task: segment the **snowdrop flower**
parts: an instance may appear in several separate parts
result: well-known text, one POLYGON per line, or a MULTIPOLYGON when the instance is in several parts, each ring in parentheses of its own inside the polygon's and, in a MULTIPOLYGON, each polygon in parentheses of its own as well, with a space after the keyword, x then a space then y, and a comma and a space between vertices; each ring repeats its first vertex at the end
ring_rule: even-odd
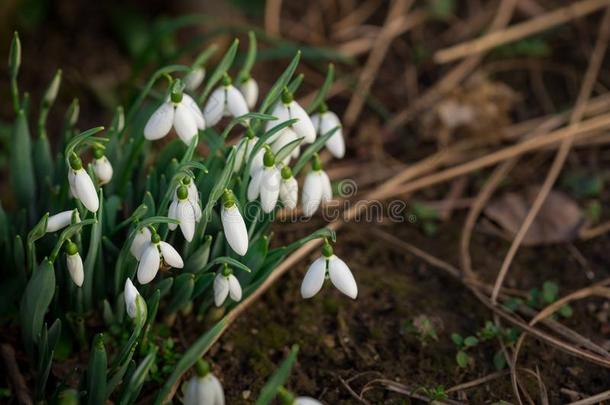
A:
POLYGON ((234 194, 231 190, 225 189, 223 196, 223 200, 221 212, 221 220, 225 236, 228 244, 238 255, 243 256, 245 255, 248 249, 248 242, 249 244, 248 233, 243 218, 237 206, 234 194))
MULTIPOLYGON (((298 119, 298 121, 291 126, 298 137, 302 137, 305 143, 314 143, 316 136, 316 131, 308 114, 293 98, 292 94, 288 89, 284 89, 281 99, 270 114, 277 117, 279 121, 268 121, 266 125, 266 130, 268 130, 280 123, 284 122, 290 119, 298 119)), ((279 134, 276 134, 269 139, 269 142, 274 142, 277 138, 279 134)))
POLYGON ((259 169, 253 176, 247 191, 247 197, 249 201, 255 201, 260 195, 261 204, 263 212, 270 213, 276 206, 280 190, 280 171, 275 165, 275 156, 271 150, 267 145, 264 157, 263 168, 259 169))
POLYGON ((104 149, 100 146, 96 146, 93 151, 94 159, 92 164, 93 170, 95 175, 99 181, 100 185, 104 185, 110 182, 112 178, 113 174, 113 168, 110 162, 104 154, 104 149))
POLYGON ((286 209, 293 209, 296 207, 298 199, 298 181, 294 178, 291 170, 288 166, 284 166, 281 171, 281 178, 279 196, 280 200, 286 209))
MULTIPOLYGON (((242 167, 246 165, 249 161, 255 146, 258 142, 259 138, 255 136, 253 131, 248 127, 246 134, 240 141, 237 146, 235 161, 233 168, 234 172, 240 171, 242 167)), ((252 162, 250 168, 250 175, 256 173, 259 169, 263 167, 263 162, 264 150, 260 147, 252 159, 252 162)))
POLYGON ((316 129, 318 135, 322 136, 337 127, 339 127, 329 139, 326 143, 326 147, 333 156, 340 159, 344 157, 345 153, 345 144, 342 132, 340 120, 334 112, 328 110, 328 108, 324 102, 320 106, 319 113, 313 115, 311 118, 313 124, 316 129))
POLYGON ((150 242, 146 244, 140 258, 139 264, 137 270, 137 276, 139 284, 146 284, 154 279, 161 265, 161 260, 171 267, 178 268, 182 268, 184 265, 182 258, 174 248, 168 243, 160 240, 160 236, 155 232, 151 236, 150 242))
POLYGON ((223 116, 228 116, 239 117, 249 112, 248 106, 241 92, 231 84, 231 79, 226 73, 223 78, 222 85, 213 91, 204 109, 203 113, 208 126, 214 126, 220 121, 223 116))
MULTIPOLYGON (((189 197, 189 192, 187 186, 183 185, 179 185, 176 192, 177 199, 174 199, 170 205, 168 213, 168 217, 179 221, 180 228, 184 237, 188 242, 192 241, 195 231, 195 225, 201 218, 202 213, 198 201, 192 201, 189 197)), ((167 227, 171 230, 175 230, 178 225, 170 223, 167 227)))
POLYGON ((333 285, 341 292, 353 299, 357 298, 358 290, 356 282, 349 268, 343 260, 334 255, 333 250, 326 239, 322 250, 323 255, 312 263, 307 272, 303 280, 301 287, 301 294, 304 299, 311 298, 319 292, 323 285, 325 278, 329 277, 333 285))
POLYGON ((72 210, 64 211, 49 217, 47 221, 46 232, 47 233, 55 232, 62 229, 66 227, 72 223, 80 223, 80 217, 77 209, 72 210))
POLYGON ((200 86, 203 81, 205 77, 205 68, 201 67, 196 67, 191 70, 184 78, 184 82, 186 90, 192 92, 196 90, 200 86))
POLYGON ((67 255, 66 259, 66 263, 70 276, 72 280, 78 287, 82 286, 84 280, 84 276, 83 263, 76 244, 69 240, 66 243, 65 251, 67 255))
POLYGON ((278 396, 282 404, 287 405, 322 405, 322 403, 314 398, 303 396, 294 398, 296 396, 281 385, 278 390, 278 396))
POLYGON ((317 210, 321 203, 326 203, 332 199, 332 190, 330 181, 328 175, 323 171, 320 159, 318 154, 314 154, 312 165, 312 171, 308 173, 305 179, 302 195, 303 212, 306 217, 311 217, 317 210))
POLYGON ((224 303, 228 296, 230 296, 232 300, 237 302, 241 300, 242 296, 242 289, 237 279, 233 274, 232 270, 225 264, 223 270, 216 275, 213 286, 215 304, 218 308, 224 303))
POLYGON ((258 99, 259 92, 259 88, 257 82, 251 77, 249 76, 240 84, 239 89, 244 97, 244 98, 249 109, 252 110, 255 106, 258 99))
POLYGON ((161 139, 167 135, 173 126, 176 132, 180 138, 185 144, 189 145, 193 137, 197 135, 199 129, 204 129, 206 125, 203 115, 196 102, 187 94, 183 93, 184 84, 178 78, 172 86, 170 97, 151 115, 144 129, 144 135, 146 139, 151 140, 161 139))
POLYGON ((134 238, 130 247, 130 252, 134 258, 139 261, 145 248, 147 247, 150 242, 151 238, 151 231, 146 227, 137 230, 134 238))
POLYGON ((137 315, 138 306, 137 304, 137 300, 140 295, 138 291, 132 283, 131 279, 127 278, 124 289, 124 297, 126 308, 126 312, 130 318, 135 319, 137 315))
POLYGON ((99 205, 98 195, 95 189, 95 187, 88 173, 83 168, 81 159, 75 154, 73 152, 69 159, 70 169, 69 167, 68 179, 72 195, 76 198, 80 200, 87 210, 93 212, 97 212, 99 205))
POLYGON ((185 390, 184 401, 184 405, 224 405, 225 401, 224 392, 221 384, 217 378, 210 372, 208 363, 200 359, 199 359, 195 365, 196 371, 196 375, 191 378, 188 382, 185 390))

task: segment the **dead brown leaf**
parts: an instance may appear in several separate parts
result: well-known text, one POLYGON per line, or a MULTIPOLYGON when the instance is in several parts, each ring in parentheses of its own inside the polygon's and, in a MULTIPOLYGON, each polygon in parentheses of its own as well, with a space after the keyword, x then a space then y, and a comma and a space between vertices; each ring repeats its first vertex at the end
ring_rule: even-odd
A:
MULTIPOLYGON (((533 246, 538 245, 560 243, 571 241, 575 239, 580 229, 584 226, 586 221, 580 208, 571 197, 561 191, 551 191, 523 241, 523 245, 533 246)), ((539 186, 529 186, 522 192, 509 192, 494 200, 486 207, 485 214, 501 228, 501 235, 508 239, 512 240, 526 216, 539 190, 539 186)))

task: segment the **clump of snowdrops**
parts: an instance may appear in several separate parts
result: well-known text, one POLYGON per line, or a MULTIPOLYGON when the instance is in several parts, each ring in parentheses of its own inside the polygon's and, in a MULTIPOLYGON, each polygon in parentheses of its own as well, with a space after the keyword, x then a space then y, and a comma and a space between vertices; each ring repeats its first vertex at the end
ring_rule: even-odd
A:
MULTIPOLYGON (((321 256, 310 267, 301 286, 301 295, 308 299, 320 291, 326 279, 349 297, 357 298, 357 285, 347 265, 332 252, 334 233, 325 228, 285 246, 273 246, 269 231, 278 209, 296 209, 300 203, 304 216, 310 216, 332 198, 331 184, 317 153, 325 146, 338 159, 346 153, 338 117, 325 106, 325 94, 333 79, 332 64, 315 100, 305 108, 294 99, 304 76, 294 74, 301 55, 297 54, 263 98, 251 71, 256 59, 256 38, 251 33, 243 65, 234 67, 239 44, 236 39, 213 69, 205 70, 216 47, 203 50, 192 66, 172 65, 157 69, 126 109, 118 105, 111 124, 82 131, 78 128, 79 104, 74 100, 65 115, 56 148, 52 148, 46 131, 48 115, 61 88, 62 73, 58 70, 38 106, 19 87, 17 78, 21 61, 21 45, 15 33, 9 57, 9 74, 15 118, 11 137, 10 176, 13 203, 0 205, 0 239, 3 268, 1 284, 3 327, 18 330, 29 365, 34 401, 56 400, 61 403, 79 399, 91 404, 135 402, 144 391, 148 402, 163 403, 174 395, 176 386, 185 379, 176 396, 188 403, 225 403, 221 385, 202 358, 227 321, 225 315, 260 286, 288 254, 314 238, 325 239, 321 256), (202 335, 171 366, 160 387, 146 385, 151 371, 160 369, 158 332, 170 328, 178 313, 201 323, 202 335), (62 377, 51 373, 54 362, 79 357, 88 361, 62 377), (299 176, 304 168, 308 170, 301 183, 299 176), (205 320, 215 320, 206 331, 205 320)), ((287 403, 298 401, 278 387, 274 389, 287 403)))

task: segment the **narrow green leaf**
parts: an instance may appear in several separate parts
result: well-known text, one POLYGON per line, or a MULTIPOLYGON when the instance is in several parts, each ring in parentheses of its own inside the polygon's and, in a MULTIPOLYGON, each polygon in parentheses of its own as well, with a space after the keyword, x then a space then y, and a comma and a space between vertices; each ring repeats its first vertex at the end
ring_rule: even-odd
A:
POLYGON ((314 113, 318 108, 322 102, 324 102, 327 93, 331 86, 334 79, 334 66, 331 62, 328 67, 326 78, 315 97, 312 101, 307 108, 307 112, 310 114, 314 113))
POLYGON ((102 231, 104 195, 102 188, 99 191, 99 208, 97 214, 98 216, 95 223, 91 227, 88 251, 84 263, 84 280, 82 288, 84 305, 87 310, 93 307, 93 294, 94 274, 97 258, 102 246, 101 243, 102 231))
POLYGON ((249 30, 248 35, 249 40, 248 51, 242 68, 239 72, 237 76, 237 81, 241 83, 245 81, 250 77, 250 73, 253 66, 256 60, 257 52, 257 42, 255 33, 249 30))
POLYGON ((87 403, 90 405, 95 405, 104 404, 107 396, 106 394, 107 380, 107 356, 102 333, 96 335, 93 341, 93 345, 89 365, 87 371, 87 403))
POLYGON ((294 176, 296 176, 304 166, 311 158, 313 154, 319 152, 326 143, 334 133, 341 127, 337 126, 321 136, 317 138, 315 142, 310 145, 301 155, 298 160, 295 164, 292 169, 294 176))
POLYGON ((290 353, 280 366, 274 373, 262 389, 260 394, 255 404, 258 405, 266 405, 270 404, 277 394, 278 389, 285 383, 289 376, 293 366, 296 361, 299 348, 298 345, 294 345, 292 348, 290 353))
POLYGON ((156 353, 156 349, 148 354, 142 361, 132 375, 129 381, 126 385, 126 389, 119 403, 121 405, 126 405, 135 402, 139 394, 151 368, 155 363, 156 353))
POLYGON ((304 138, 302 137, 294 140, 283 146, 277 153, 275 157, 276 162, 281 162, 293 152, 302 142, 304 138))
POLYGON ((231 66, 233 62, 238 49, 239 42, 236 38, 221 60, 217 66, 214 71, 210 76, 205 86, 203 91, 198 100, 198 103, 201 104, 207 97, 213 88, 227 71, 231 66))
POLYGON ((184 272, 195 273, 199 271, 204 268, 207 264, 210 256, 210 252, 212 241, 211 235, 206 235, 203 243, 186 261, 184 268, 184 272))
POLYGON ((168 305, 167 310, 168 313, 173 313, 178 311, 186 304, 191 301, 191 297, 195 286, 195 276, 191 273, 183 273, 175 278, 174 284, 172 288, 172 297, 168 305))
POLYGON ((263 113, 267 112, 269 108, 275 104, 279 100, 282 91, 285 86, 287 86, 298 65, 300 58, 302 52, 298 51, 286 69, 271 88, 262 102, 259 111, 263 113))
POLYGON ((33 204, 35 201, 36 188, 35 183, 35 173, 33 168, 31 138, 27 119, 23 109, 18 112, 14 125, 11 138, 10 169, 12 188, 14 194, 20 206, 31 209, 33 215, 33 204))
POLYGON ((219 257, 215 259, 210 262, 203 268, 202 272, 206 272, 215 266, 221 264, 226 264, 232 267, 240 269, 250 273, 251 269, 244 264, 230 257, 225 256, 223 257, 219 257))

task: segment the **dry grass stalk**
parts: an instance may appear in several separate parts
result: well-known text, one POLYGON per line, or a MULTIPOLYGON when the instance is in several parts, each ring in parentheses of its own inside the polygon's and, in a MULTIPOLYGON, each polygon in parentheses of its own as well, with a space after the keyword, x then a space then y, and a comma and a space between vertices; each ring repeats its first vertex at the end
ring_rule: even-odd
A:
POLYGON ((608 0, 583 0, 558 9, 557 9, 540 16, 500 31, 492 32, 480 38, 437 51, 434 56, 435 63, 443 64, 472 55, 479 54, 504 44, 516 41, 518 40, 549 29, 594 12, 608 5, 608 0))

